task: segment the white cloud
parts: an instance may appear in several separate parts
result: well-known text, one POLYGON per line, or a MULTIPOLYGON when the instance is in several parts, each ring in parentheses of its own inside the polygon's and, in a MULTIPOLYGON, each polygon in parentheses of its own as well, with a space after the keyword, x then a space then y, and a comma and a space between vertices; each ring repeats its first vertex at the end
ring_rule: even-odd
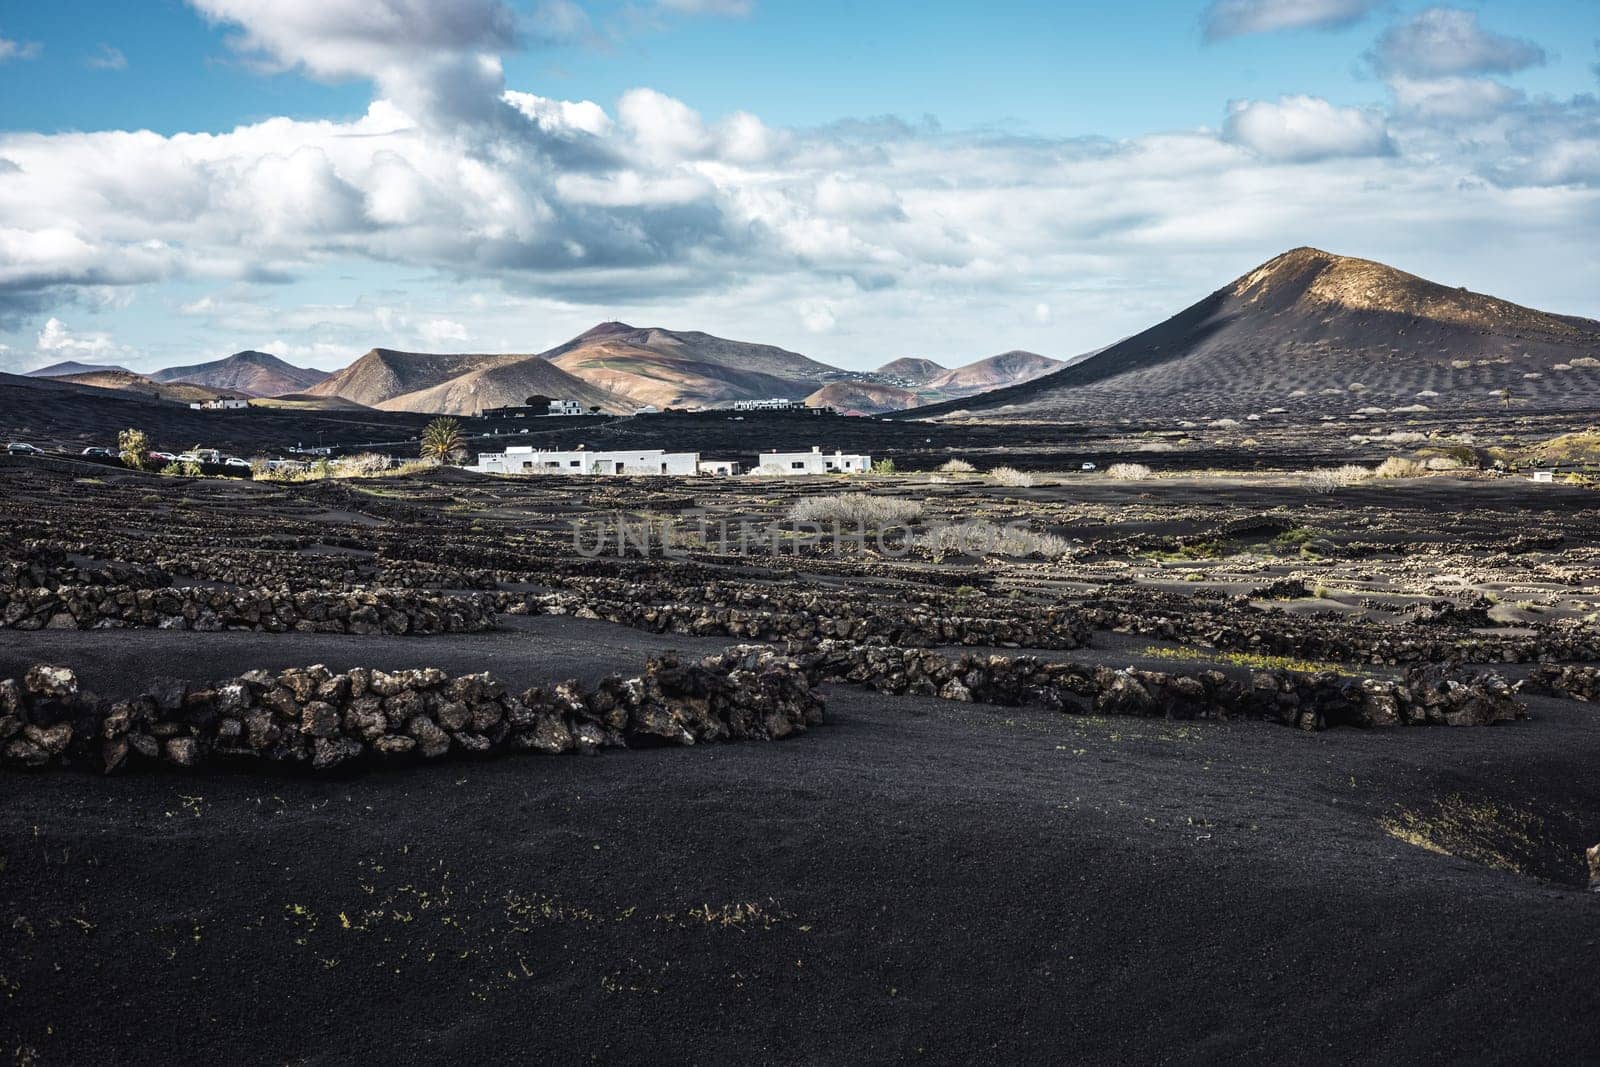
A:
POLYGON ((95 356, 102 357, 122 350, 107 333, 74 333, 60 320, 51 316, 37 335, 36 346, 39 352, 61 357, 95 356))
POLYGON ((666 11, 680 14, 742 17, 750 14, 754 7, 754 0, 657 0, 657 6, 666 11))
POLYGON ((1365 17, 1377 4, 1377 0, 1214 0, 1202 16, 1207 39, 1218 40, 1242 35, 1303 28, 1331 29, 1349 25, 1365 17))
POLYGON ((15 60, 30 60, 38 57, 42 51, 42 45, 37 42, 24 42, 0 37, 0 64, 15 60))
POLYGON ((836 319, 831 304, 824 300, 807 300, 800 303, 797 309, 806 332, 814 334, 825 334, 830 332, 836 327, 836 319))
POLYGON ((1482 28, 1475 12, 1445 7, 1433 7, 1422 11, 1408 22, 1389 28, 1379 39, 1371 57, 1375 66, 1385 75, 1402 75, 1418 78, 1435 78, 1469 74, 1508 73, 1545 63, 1546 52, 1534 42, 1493 33, 1482 28))
POLYGON ((84 60, 85 65, 91 69, 108 70, 123 70, 127 68, 128 62, 123 52, 111 45, 102 43, 97 52, 91 55, 84 60))
POLYGON ((1453 77, 1433 79, 1414 79, 1396 75, 1387 82, 1395 98, 1396 109, 1401 115, 1425 121, 1466 122, 1488 120, 1521 101, 1525 94, 1491 79, 1483 78, 1453 77))
POLYGON ((470 335, 466 326, 458 322, 442 318, 429 320, 421 325, 419 332, 432 346, 442 346, 449 342, 466 341, 470 335))
POLYGON ((1340 157, 1375 156, 1389 154, 1393 149, 1383 116, 1371 110, 1336 106, 1320 98, 1302 95, 1281 97, 1278 101, 1233 101, 1223 127, 1226 139, 1247 148, 1268 159, 1291 161, 1309 161, 1340 157))
POLYGON ((1033 310, 1033 317, 1036 322, 1042 325, 1050 323, 1052 319, 1052 310, 1050 304, 1041 302, 1036 304, 1033 310))

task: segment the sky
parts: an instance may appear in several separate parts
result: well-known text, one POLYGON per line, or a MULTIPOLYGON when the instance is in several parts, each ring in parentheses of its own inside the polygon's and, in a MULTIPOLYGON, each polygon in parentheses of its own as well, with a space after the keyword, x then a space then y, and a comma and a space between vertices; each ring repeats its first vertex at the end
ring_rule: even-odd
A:
POLYGON ((1103 346, 1163 319, 1281 251, 1310 244, 1549 310, 1600 318, 1600 0, 1493 1, 1467 6, 1361 0, 1146 0, 1136 3, 783 0, 0 0, 0 370, 22 371, 69 359, 148 371, 258 348, 303 365, 337 369, 373 346, 432 351, 540 352, 603 320, 693 330, 779 345, 858 370, 910 355, 955 365, 1017 347, 1063 358, 1103 346))

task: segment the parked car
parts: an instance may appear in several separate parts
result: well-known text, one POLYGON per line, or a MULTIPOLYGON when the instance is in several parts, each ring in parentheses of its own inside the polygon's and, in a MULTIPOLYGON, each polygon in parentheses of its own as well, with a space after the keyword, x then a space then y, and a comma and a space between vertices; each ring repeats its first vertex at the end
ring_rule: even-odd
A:
POLYGON ((238 457, 226 457, 223 461, 224 465, 231 468, 241 468, 245 470, 251 469, 250 462, 238 457))
POLYGON ((7 445, 7 454, 15 456, 27 456, 42 455, 44 450, 25 442, 12 442, 7 445))
POLYGON ((176 462, 178 458, 176 454, 163 451, 152 451, 148 453, 148 458, 153 461, 168 463, 176 462))
POLYGON ((1097 469, 1097 465, 1093 462, 1085 462, 1081 464, 1081 470, 1087 472, 1095 471, 1097 469))
POLYGON ((83 449, 81 455, 85 457, 104 458, 116 458, 117 453, 111 449, 97 446, 91 446, 83 449))

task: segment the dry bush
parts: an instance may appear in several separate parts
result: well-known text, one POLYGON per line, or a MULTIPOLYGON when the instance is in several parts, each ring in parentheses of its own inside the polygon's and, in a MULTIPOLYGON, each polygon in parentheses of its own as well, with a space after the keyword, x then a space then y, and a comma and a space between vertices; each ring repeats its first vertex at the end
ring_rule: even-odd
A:
POLYGON ((1600 359, 1585 356, 1576 358, 1570 360, 1570 366, 1578 368, 1600 368, 1600 359))
POLYGON ((1374 471, 1374 475, 1378 478, 1390 479, 1419 477, 1426 471, 1423 464, 1416 460, 1404 457, 1393 456, 1384 460, 1374 471))
POLYGON ((1462 460, 1454 456, 1434 456, 1426 460, 1426 468, 1430 471, 1452 471, 1464 469, 1466 465, 1462 460))
POLYGON ((340 458, 333 462, 333 473, 335 477, 369 477, 381 474, 388 470, 391 464, 390 458, 386 455, 375 453, 363 453, 340 458))
POLYGON ((1232 418, 1220 418, 1209 422, 1209 427, 1213 429, 1230 429, 1239 427, 1241 423, 1237 420, 1232 418))
POLYGON ((1153 471, 1146 465, 1135 463, 1116 463, 1109 466, 1105 472, 1107 477, 1116 480, 1138 481, 1152 477, 1153 471))
POLYGON ((807 497, 792 505, 786 517, 792 522, 803 524, 826 524, 837 523, 871 529, 877 529, 909 523, 922 515, 922 505, 917 502, 896 497, 878 496, 858 492, 807 497))
POLYGON ((1367 468, 1352 463, 1336 468, 1323 468, 1314 470, 1308 473, 1304 484, 1309 491, 1321 493, 1330 493, 1342 488, 1362 483, 1373 477, 1373 472, 1367 468))
POLYGON ((940 473, 955 474, 976 473, 976 467, 968 461, 957 459, 950 459, 939 468, 940 473))
POLYGON ((999 467, 991 470, 988 475, 999 485, 1009 487, 1032 487, 1035 483, 1035 476, 1010 467, 999 467))
POLYGON ((1001 526, 981 519, 961 524, 938 526, 917 537, 915 543, 938 556, 957 554, 981 556, 997 555, 1016 557, 1039 556, 1054 559, 1068 557, 1072 551, 1071 543, 1066 539, 1052 534, 1042 533, 1018 526, 1001 526))

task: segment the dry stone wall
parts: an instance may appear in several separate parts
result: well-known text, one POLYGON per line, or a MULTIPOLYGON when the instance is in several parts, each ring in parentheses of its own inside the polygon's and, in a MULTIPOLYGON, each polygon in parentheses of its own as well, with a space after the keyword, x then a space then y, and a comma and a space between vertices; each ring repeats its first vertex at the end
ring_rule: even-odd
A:
POLYGON ((591 754, 608 747, 675 745, 786 738, 824 721, 824 704, 799 664, 769 648, 734 650, 693 663, 671 656, 650 660, 637 678, 610 677, 589 688, 569 680, 515 694, 490 674, 451 677, 436 668, 388 672, 363 668, 336 674, 319 665, 277 672, 255 671, 222 682, 200 685, 171 680, 129 700, 108 704, 81 690, 72 670, 36 665, 20 679, 0 680, 0 765, 19 769, 75 765, 108 772, 159 765, 188 769, 215 763, 328 771, 343 766, 526 752, 591 754))

